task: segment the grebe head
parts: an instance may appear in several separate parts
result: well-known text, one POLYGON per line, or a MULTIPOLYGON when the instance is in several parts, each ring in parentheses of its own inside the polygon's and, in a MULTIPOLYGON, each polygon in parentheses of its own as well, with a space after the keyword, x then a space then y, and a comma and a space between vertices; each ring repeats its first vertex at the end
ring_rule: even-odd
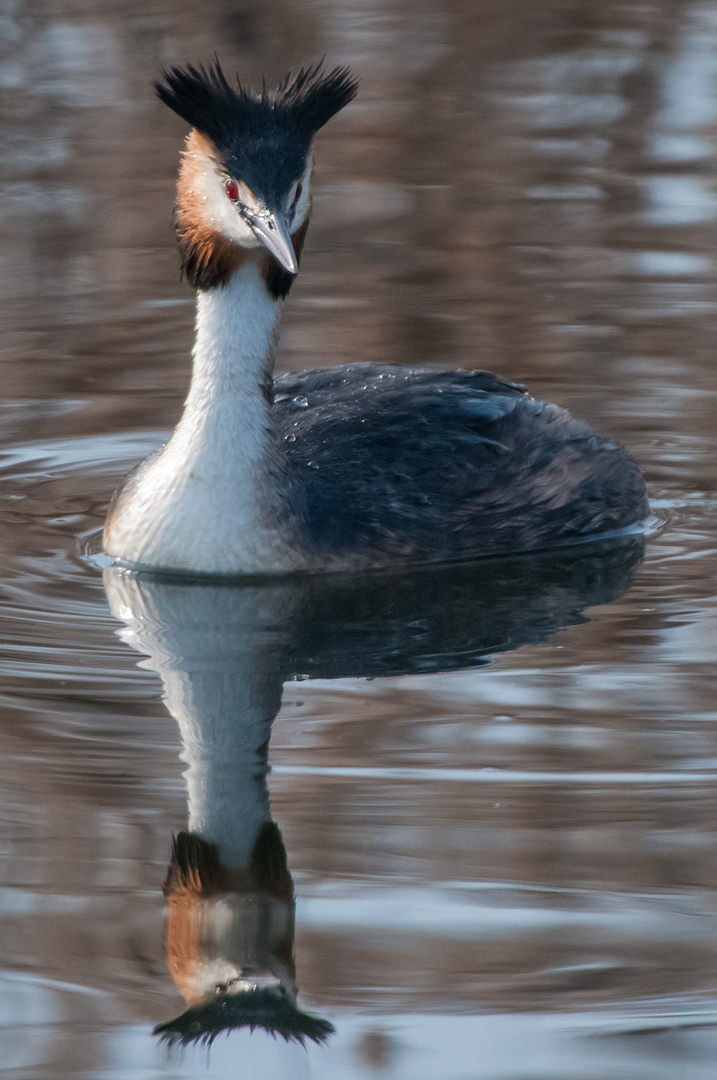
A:
POLYGON ((252 248, 266 251, 265 275, 269 289, 277 297, 285 296, 296 273, 310 210, 311 141, 318 130, 356 95, 357 83, 347 68, 336 68, 324 74, 320 64, 300 70, 297 75, 289 75, 273 91, 265 86, 256 95, 238 83, 232 88, 217 61, 209 68, 171 68, 156 86, 159 98, 191 125, 179 178, 177 208, 178 237, 183 271, 194 288, 210 289, 226 284, 252 248))

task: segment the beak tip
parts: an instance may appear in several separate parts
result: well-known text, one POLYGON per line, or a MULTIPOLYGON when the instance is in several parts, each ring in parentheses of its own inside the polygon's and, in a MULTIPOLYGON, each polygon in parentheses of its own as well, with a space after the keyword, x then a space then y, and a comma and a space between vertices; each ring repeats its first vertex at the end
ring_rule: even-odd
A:
POLYGON ((257 216, 249 223, 256 236, 274 257, 283 269, 294 276, 298 274, 298 262, 289 230, 289 226, 284 216, 277 213, 263 218, 257 216))
POLYGON ((281 250, 275 249, 271 251, 277 261, 285 271, 295 276, 298 274, 298 263, 293 250, 293 245, 286 247, 282 244, 281 250))
POLYGON ((296 277, 298 273, 298 264, 293 251, 293 247, 286 249, 282 246, 281 252, 275 249, 272 253, 284 270, 296 277))

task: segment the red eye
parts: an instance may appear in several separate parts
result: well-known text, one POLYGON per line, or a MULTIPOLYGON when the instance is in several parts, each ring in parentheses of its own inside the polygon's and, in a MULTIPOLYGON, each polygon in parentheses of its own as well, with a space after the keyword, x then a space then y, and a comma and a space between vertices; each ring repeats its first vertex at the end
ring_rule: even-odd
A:
POLYGON ((230 179, 225 182, 225 191, 228 198, 233 202, 239 202, 239 190, 236 181, 230 179))

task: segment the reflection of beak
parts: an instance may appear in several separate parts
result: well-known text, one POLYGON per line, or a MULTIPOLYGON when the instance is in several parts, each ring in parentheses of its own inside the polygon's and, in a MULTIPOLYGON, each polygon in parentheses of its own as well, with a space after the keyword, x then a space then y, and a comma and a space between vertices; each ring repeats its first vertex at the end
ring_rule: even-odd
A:
MULTIPOLYGON (((282 981, 279 975, 270 971, 263 971, 252 973, 247 973, 228 982, 227 993, 238 993, 256 990, 279 990, 282 986, 282 981)), ((296 1000, 296 992, 294 991, 291 1000, 296 1000)))
POLYGON ((245 219, 256 236, 274 256, 284 269, 295 276, 298 272, 298 264, 290 235, 288 222, 285 216, 279 212, 259 211, 248 214, 245 219))

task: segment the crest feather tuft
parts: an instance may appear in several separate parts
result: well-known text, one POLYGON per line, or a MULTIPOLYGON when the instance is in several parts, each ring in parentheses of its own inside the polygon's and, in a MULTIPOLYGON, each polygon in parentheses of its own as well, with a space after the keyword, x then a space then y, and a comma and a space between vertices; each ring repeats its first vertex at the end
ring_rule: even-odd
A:
POLYGON ((277 208, 290 188, 303 174, 314 134, 357 95, 358 83, 347 67, 337 67, 325 73, 322 61, 286 75, 275 89, 268 88, 265 83, 260 92, 252 92, 237 79, 236 88, 230 85, 217 59, 207 68, 200 66, 173 67, 163 73, 163 81, 154 84, 160 99, 188 123, 213 142, 229 175, 242 180, 271 208, 277 208))
POLYGON ((208 67, 188 65, 184 68, 173 67, 163 73, 163 81, 154 84, 160 99, 191 125, 208 136, 219 146, 240 136, 256 136, 265 133, 266 128, 290 132, 306 141, 307 147, 315 133, 355 97, 359 84, 347 67, 337 67, 328 72, 323 72, 323 61, 300 69, 296 74, 289 72, 275 89, 267 88, 265 81, 258 94, 242 85, 237 77, 236 90, 229 83, 218 60, 208 67))

